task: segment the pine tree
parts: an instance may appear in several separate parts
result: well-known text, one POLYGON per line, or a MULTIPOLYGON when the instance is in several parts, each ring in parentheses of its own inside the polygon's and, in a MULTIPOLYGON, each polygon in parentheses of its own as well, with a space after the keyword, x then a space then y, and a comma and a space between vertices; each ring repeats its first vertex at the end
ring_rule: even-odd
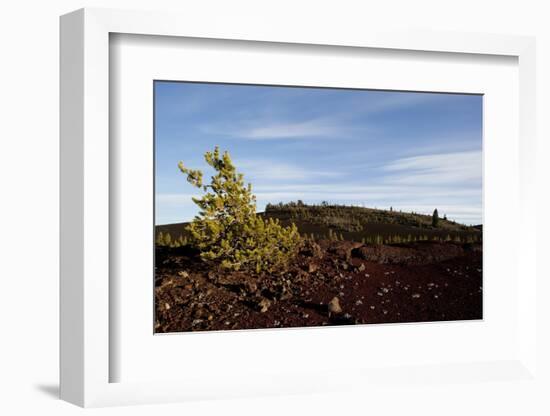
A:
POLYGON ((438 211, 439 210, 435 209, 432 216, 432 226, 437 228, 439 224, 439 218, 438 211))
POLYGON ((182 173, 186 174, 188 182, 206 193, 200 198, 192 198, 201 210, 188 227, 190 234, 189 242, 199 250, 201 258, 207 262, 218 264, 222 269, 233 270, 249 270, 257 273, 268 272, 285 267, 297 252, 302 240, 295 225, 284 227, 280 225, 278 220, 271 218, 265 220, 256 214, 256 199, 252 192, 251 184, 245 186, 243 174, 238 173, 227 151, 221 154, 217 146, 214 151, 205 153, 205 160, 216 172, 209 185, 203 185, 203 175, 201 171, 187 168, 181 161, 178 166, 182 173))

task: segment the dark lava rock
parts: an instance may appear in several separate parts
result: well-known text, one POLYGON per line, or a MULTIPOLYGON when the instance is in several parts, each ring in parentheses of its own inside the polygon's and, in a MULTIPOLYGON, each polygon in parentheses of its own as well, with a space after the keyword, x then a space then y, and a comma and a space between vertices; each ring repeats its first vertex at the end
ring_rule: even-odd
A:
POLYGON ((405 246, 371 245, 366 245, 356 248, 352 252, 353 256, 372 262, 383 264, 420 265, 425 265, 448 260, 464 255, 464 250, 461 244, 429 242, 423 242, 405 246))
POLYGON ((308 264, 308 271, 309 273, 313 273, 317 271, 319 269, 319 265, 317 263, 313 263, 313 262, 308 264))
POLYGON ((382 264, 409 263, 414 258, 416 253, 414 249, 394 246, 376 245, 367 245, 360 247, 353 250, 352 255, 361 259, 382 264))
POLYGON ((330 252, 335 254, 342 259, 348 261, 351 259, 353 250, 362 247, 362 243, 355 242, 351 241, 336 241, 331 243, 328 250, 330 252))
POLYGON ((321 259, 323 258, 323 251, 319 244, 309 240, 307 240, 304 244, 304 245, 300 251, 300 255, 301 254, 307 257, 311 257, 321 259))

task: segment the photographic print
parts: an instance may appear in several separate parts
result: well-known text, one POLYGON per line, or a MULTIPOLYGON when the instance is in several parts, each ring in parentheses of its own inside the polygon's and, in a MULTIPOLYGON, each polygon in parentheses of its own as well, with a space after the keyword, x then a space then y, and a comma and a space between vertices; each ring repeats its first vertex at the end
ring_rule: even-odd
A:
POLYGON ((155 222, 155 333, 464 320, 483 319, 482 250, 483 214, 482 135, 483 95, 331 88, 154 81, 155 222))

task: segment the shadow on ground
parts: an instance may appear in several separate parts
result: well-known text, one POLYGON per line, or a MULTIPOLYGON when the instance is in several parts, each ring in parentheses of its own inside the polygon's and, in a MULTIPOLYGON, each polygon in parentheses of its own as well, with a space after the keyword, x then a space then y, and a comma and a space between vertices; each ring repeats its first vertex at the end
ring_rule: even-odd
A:
POLYGON ((35 385, 36 390, 40 391, 41 392, 45 395, 50 397, 51 398, 55 399, 59 399, 59 385, 57 384, 37 384, 39 385, 35 385))

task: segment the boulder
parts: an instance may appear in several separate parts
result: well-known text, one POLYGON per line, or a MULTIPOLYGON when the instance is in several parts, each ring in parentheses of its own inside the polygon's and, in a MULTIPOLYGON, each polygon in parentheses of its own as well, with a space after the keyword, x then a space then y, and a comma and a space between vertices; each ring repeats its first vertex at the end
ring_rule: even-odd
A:
POLYGON ((363 244, 358 242, 348 241, 336 241, 331 243, 329 247, 329 252, 333 253, 342 259, 348 261, 352 258, 352 251, 363 246, 363 244))

